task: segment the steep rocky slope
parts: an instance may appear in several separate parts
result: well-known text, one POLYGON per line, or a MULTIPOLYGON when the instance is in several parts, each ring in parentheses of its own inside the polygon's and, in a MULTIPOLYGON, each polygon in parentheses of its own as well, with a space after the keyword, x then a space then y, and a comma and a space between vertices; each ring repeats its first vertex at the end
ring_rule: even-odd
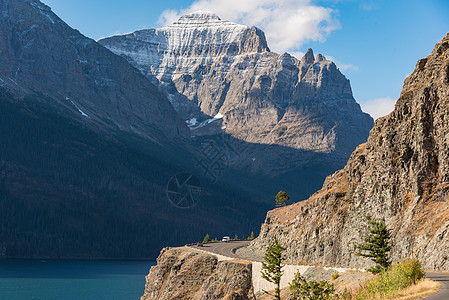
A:
POLYGON ((261 252, 277 237, 281 243, 287 247, 287 259, 292 262, 305 261, 310 263, 361 267, 366 265, 367 259, 355 256, 354 245, 361 242, 361 237, 367 233, 367 225, 363 214, 371 215, 376 218, 385 218, 387 226, 392 229, 393 241, 392 255, 394 260, 416 257, 429 269, 449 270, 449 122, 448 114, 449 100, 449 33, 435 47, 431 54, 418 62, 414 71, 405 81, 402 92, 392 113, 376 121, 367 142, 357 147, 344 168, 327 178, 321 190, 315 193, 306 201, 271 211, 267 215, 259 236, 250 246, 253 251, 261 252))
POLYGON ((88 126, 93 125, 102 128, 131 132, 152 140, 158 141, 165 137, 178 138, 190 138, 190 133, 185 124, 178 116, 166 98, 159 93, 157 88, 152 84, 137 70, 129 65, 126 60, 115 55, 97 43, 71 28, 54 14, 48 7, 37 0, 1 0, 0 5, 0 58, 2 62, 0 66, 0 86, 7 87, 16 97, 39 93, 50 98, 46 104, 54 106, 58 105, 61 113, 79 116, 88 126))
POLYGON ((229 261, 218 261, 214 255, 203 254, 184 248, 164 248, 157 260, 157 265, 152 267, 146 279, 145 293, 140 300, 191 299, 203 300, 210 299, 254 299, 252 296, 252 266, 249 262, 233 260, 229 261))
POLYGON ((373 119, 363 113, 353 97, 349 81, 341 74, 336 65, 321 55, 314 56, 311 48, 300 61, 286 53, 280 55, 270 51, 263 32, 257 28, 244 26, 221 20, 217 15, 206 12, 198 12, 182 16, 177 22, 165 28, 142 30, 129 34, 98 40, 102 45, 126 59, 161 88, 168 96, 178 113, 189 122, 193 135, 204 135, 198 129, 208 124, 200 123, 215 116, 220 116, 220 125, 205 134, 218 134, 222 130, 236 138, 252 143, 281 146, 297 151, 279 151, 275 148, 262 151, 254 149, 235 162, 234 166, 260 172, 279 174, 311 162, 342 166, 356 146, 365 141, 373 119), (291 157, 289 161, 279 161, 278 157, 284 155, 291 157), (320 154, 313 158, 305 152, 320 154))

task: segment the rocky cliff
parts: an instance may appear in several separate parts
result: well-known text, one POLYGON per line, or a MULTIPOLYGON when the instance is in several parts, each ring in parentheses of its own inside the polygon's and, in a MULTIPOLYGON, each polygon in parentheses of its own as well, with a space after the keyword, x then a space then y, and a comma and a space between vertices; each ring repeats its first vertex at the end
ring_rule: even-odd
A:
POLYGON ((333 63, 321 55, 315 57, 311 48, 300 61, 286 53, 280 55, 270 51, 263 32, 258 28, 244 26, 221 20, 216 14, 205 12, 198 12, 183 16, 176 22, 168 27, 136 31, 129 34, 102 39, 98 42, 127 60, 160 87, 168 96, 178 113, 189 122, 193 135, 203 135, 198 129, 209 123, 212 117, 221 116, 215 131, 207 131, 208 135, 223 131, 235 138, 251 143, 282 146, 297 151, 280 151, 275 148, 262 151, 255 149, 233 164, 239 168, 245 167, 258 171, 277 173, 304 165, 305 161, 319 163, 331 163, 342 166, 356 146, 365 141, 372 124, 372 119, 360 109, 353 97, 349 82, 333 63), (332 155, 332 160, 321 156, 310 159, 311 154, 306 153, 332 155), (278 161, 281 155, 290 156, 289 161, 278 161))
POLYGON ((179 118, 167 99, 159 93, 158 89, 124 59, 114 54, 97 43, 71 28, 54 14, 49 7, 37 0, 0 0, 0 58, 2 62, 0 66, 0 86, 6 88, 18 98, 37 93, 49 98, 46 104, 50 106, 58 106, 62 113, 80 117, 85 124, 103 128, 126 131, 157 141, 165 137, 178 138, 190 138, 190 133, 185 123, 179 118))
POLYGON ((367 234, 367 226, 364 214, 379 218, 385 218, 387 226, 392 229, 393 243, 391 254, 395 261, 411 257, 417 257, 427 269, 449 270, 449 120, 448 116, 449 98, 449 33, 435 47, 431 54, 418 62, 414 71, 406 80, 394 111, 387 116, 376 120, 367 142, 357 147, 344 168, 327 178, 322 188, 305 201, 271 211, 267 215, 259 236, 250 246, 253 251, 261 252, 277 237, 285 247, 289 262, 306 261, 310 263, 362 267, 366 267, 367 259, 355 256, 354 245, 360 243, 363 235, 367 234))
MULTIPOLYGON (((241 300, 252 299, 273 299, 274 285, 261 277, 261 262, 227 258, 210 254, 205 251, 186 247, 166 248, 162 250, 157 260, 157 265, 152 267, 146 278, 145 290, 141 300, 164 299, 237 299, 241 300), (267 295, 262 291, 269 291, 271 295, 267 295)), ((333 283, 338 292, 357 289, 373 276, 369 273, 352 270, 334 269, 308 266, 287 265, 283 266, 283 276, 280 283, 282 299, 289 299, 289 284, 294 278, 299 271, 306 281, 317 281, 326 280, 333 283), (331 278, 336 274, 340 275, 337 280, 331 278)))
POLYGON ((184 248, 164 248, 157 260, 157 265, 152 267, 146 279, 145 293, 140 300, 148 300, 195 299, 199 300, 212 299, 253 299, 252 295, 251 262, 239 261, 235 260, 218 262, 217 258, 213 255, 203 254, 184 248))

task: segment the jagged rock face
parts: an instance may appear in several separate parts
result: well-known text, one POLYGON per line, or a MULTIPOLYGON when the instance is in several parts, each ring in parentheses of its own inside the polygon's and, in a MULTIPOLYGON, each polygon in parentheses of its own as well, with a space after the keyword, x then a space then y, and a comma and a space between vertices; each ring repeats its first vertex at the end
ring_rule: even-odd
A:
POLYGON ((315 58, 310 49, 300 61, 288 54, 279 55, 270 51, 263 32, 257 28, 244 26, 221 20, 213 13, 199 12, 183 16, 171 26, 158 29, 141 30, 130 34, 102 39, 100 43, 115 53, 126 58, 130 63, 155 82, 167 93, 171 102, 180 115, 185 119, 196 118, 200 120, 214 116, 220 112, 223 116, 223 128, 227 133, 251 143, 275 144, 318 153, 335 153, 343 158, 343 163, 356 146, 365 140, 368 132, 372 125, 372 120, 368 115, 363 113, 353 98, 349 81, 342 75, 335 65, 320 55, 315 58))
POLYGON ((188 129, 170 104, 148 80, 137 70, 129 65, 126 60, 117 56, 94 41, 85 37, 58 18, 48 7, 37 0, 1 0, 0 5, 0 58, 2 62, 0 69, 0 85, 7 88, 17 96, 39 93, 48 96, 60 105, 65 106, 65 111, 83 117, 85 122, 98 124, 102 127, 117 127, 122 130, 132 132, 153 139, 157 136, 180 137, 188 138, 190 134, 188 129))
POLYGON ((369 260, 355 255, 354 245, 360 243, 368 230, 364 214, 379 218, 385 218, 387 226, 392 229, 393 241, 392 256, 395 261, 412 257, 418 258, 426 268, 449 270, 449 118, 449 33, 435 47, 431 55, 419 61, 414 71, 405 81, 401 95, 392 113, 376 121, 367 142, 359 146, 352 154, 345 168, 328 177, 322 188, 306 201, 269 212, 260 234, 250 247, 256 251, 262 252, 276 237, 288 248, 286 252, 289 261, 305 261, 313 263, 361 267, 366 267, 369 260))
POLYGON ((205 254, 201 254, 191 250, 179 248, 165 248, 161 252, 157 260, 157 265, 152 267, 146 278, 146 284, 144 294, 140 300, 189 299, 205 300, 208 299, 249 299, 252 290, 251 273, 251 263, 240 261, 222 261, 218 262, 216 256, 205 254))

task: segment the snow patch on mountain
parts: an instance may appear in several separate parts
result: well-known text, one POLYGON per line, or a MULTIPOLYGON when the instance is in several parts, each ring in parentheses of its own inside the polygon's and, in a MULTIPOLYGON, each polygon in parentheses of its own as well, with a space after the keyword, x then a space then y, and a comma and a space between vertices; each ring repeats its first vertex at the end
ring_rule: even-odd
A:
POLYGON ((66 97, 66 101, 68 101, 80 112, 82 116, 89 118, 91 118, 79 108, 69 97, 66 97))
POLYGON ((21 33, 21 36, 23 36, 30 32, 32 30, 38 27, 38 26, 34 24, 35 25, 33 25, 29 27, 24 31, 21 33))
POLYGON ((49 11, 51 12, 49 8, 45 7, 44 7, 39 4, 41 2, 29 2, 30 5, 34 8, 38 10, 39 10, 40 14, 41 14, 46 17, 47 17, 49 21, 53 24, 55 24, 55 22, 53 18, 50 14, 49 11))
MULTIPOLYGON (((199 123, 196 118, 193 118, 187 121, 188 126, 191 130, 195 130, 206 126, 214 122, 221 121, 223 117, 223 115, 219 113, 217 115, 212 118, 199 123)), ((221 128, 223 129, 227 128, 225 127, 226 128, 221 128)))
POLYGON ((188 120, 186 120, 187 125, 190 127, 190 126, 194 126, 198 124, 197 118, 192 118, 188 120))

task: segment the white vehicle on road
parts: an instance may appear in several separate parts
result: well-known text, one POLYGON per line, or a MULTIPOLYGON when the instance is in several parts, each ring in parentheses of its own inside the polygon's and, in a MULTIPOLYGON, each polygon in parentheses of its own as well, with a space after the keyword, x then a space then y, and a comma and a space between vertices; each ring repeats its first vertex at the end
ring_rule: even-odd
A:
POLYGON ((222 238, 222 242, 229 242, 231 240, 229 236, 225 236, 222 238))

